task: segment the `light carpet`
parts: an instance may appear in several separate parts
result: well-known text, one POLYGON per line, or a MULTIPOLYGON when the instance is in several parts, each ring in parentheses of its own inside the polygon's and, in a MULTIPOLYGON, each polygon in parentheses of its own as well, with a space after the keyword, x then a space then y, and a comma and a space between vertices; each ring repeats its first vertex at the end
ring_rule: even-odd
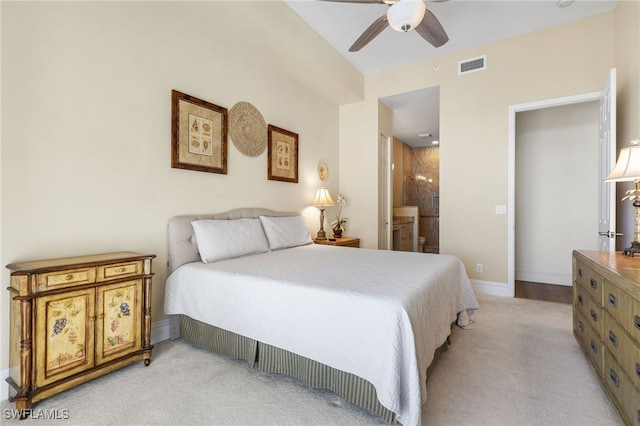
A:
MULTIPOLYGON (((572 333, 571 305, 520 299, 503 298, 478 294, 480 304, 473 330, 453 328, 451 348, 440 356, 427 382, 428 398, 423 407, 422 425, 620 425, 622 421, 607 398, 572 333)), ((113 425, 169 424, 174 425, 218 424, 223 425, 353 425, 384 424, 382 420, 346 402, 330 392, 310 389, 289 377, 263 373, 247 367, 246 363, 214 354, 178 340, 161 342, 154 347, 151 366, 145 367, 139 362, 35 404, 32 411, 40 418, 21 420, 11 419, 13 404, 3 401, 2 424, 113 425), (59 416, 57 420, 44 419, 52 414, 59 416)))

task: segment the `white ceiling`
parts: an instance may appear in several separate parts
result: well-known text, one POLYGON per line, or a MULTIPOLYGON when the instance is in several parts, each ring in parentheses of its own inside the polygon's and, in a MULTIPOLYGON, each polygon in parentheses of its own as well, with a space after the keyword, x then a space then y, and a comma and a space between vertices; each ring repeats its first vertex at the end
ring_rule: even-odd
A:
MULTIPOLYGON (((576 0, 569 7, 559 8, 556 0, 454 0, 438 2, 427 1, 427 6, 442 24, 450 39, 445 45, 436 49, 414 32, 402 33, 388 28, 358 52, 348 52, 349 47, 374 20, 385 14, 388 6, 380 4, 359 4, 312 0, 284 0, 292 9, 364 75, 373 75, 393 68, 405 66, 502 39, 614 10, 618 0, 576 0)), ((438 122, 433 123, 434 115, 439 122, 439 90, 436 94, 428 90, 398 95, 383 99, 386 105, 394 110, 394 136, 413 146, 430 145, 431 139, 418 138, 417 134, 426 132, 438 135, 438 122)))

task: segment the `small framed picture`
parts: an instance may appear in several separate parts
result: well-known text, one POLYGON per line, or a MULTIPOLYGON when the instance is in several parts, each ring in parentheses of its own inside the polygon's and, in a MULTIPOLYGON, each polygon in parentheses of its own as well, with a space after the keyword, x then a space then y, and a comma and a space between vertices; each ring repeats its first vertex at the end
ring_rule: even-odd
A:
POLYGON ((227 128, 228 124, 227 109, 172 89, 172 144, 171 167, 223 174, 227 174, 227 128))
POLYGON ((268 179, 287 182, 298 183, 298 134, 286 130, 272 125, 268 125, 268 179))

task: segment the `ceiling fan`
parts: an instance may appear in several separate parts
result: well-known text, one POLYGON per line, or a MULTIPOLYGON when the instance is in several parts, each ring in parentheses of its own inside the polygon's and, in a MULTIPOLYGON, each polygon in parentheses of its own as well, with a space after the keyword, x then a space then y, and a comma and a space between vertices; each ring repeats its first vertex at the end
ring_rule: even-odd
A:
MULTIPOLYGON (((367 4, 372 3, 385 4, 390 6, 386 14, 375 20, 362 34, 349 49, 350 52, 357 52, 365 46, 390 25, 395 31, 406 32, 413 29, 422 37, 436 48, 445 44, 449 39, 444 29, 439 21, 432 12, 427 9, 424 1, 420 0, 320 0, 334 2, 367 4)), ((441 0, 431 0, 434 1, 443 1, 441 0)))

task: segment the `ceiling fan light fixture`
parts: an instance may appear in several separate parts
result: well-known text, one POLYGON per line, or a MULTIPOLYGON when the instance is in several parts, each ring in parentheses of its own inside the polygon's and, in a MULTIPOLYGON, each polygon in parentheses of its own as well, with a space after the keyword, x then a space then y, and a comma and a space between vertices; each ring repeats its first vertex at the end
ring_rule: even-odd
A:
POLYGON ((424 16, 426 10, 426 6, 422 0, 400 0, 390 6, 387 12, 387 19, 390 26, 395 30, 401 32, 406 32, 414 28, 420 24, 424 16))

